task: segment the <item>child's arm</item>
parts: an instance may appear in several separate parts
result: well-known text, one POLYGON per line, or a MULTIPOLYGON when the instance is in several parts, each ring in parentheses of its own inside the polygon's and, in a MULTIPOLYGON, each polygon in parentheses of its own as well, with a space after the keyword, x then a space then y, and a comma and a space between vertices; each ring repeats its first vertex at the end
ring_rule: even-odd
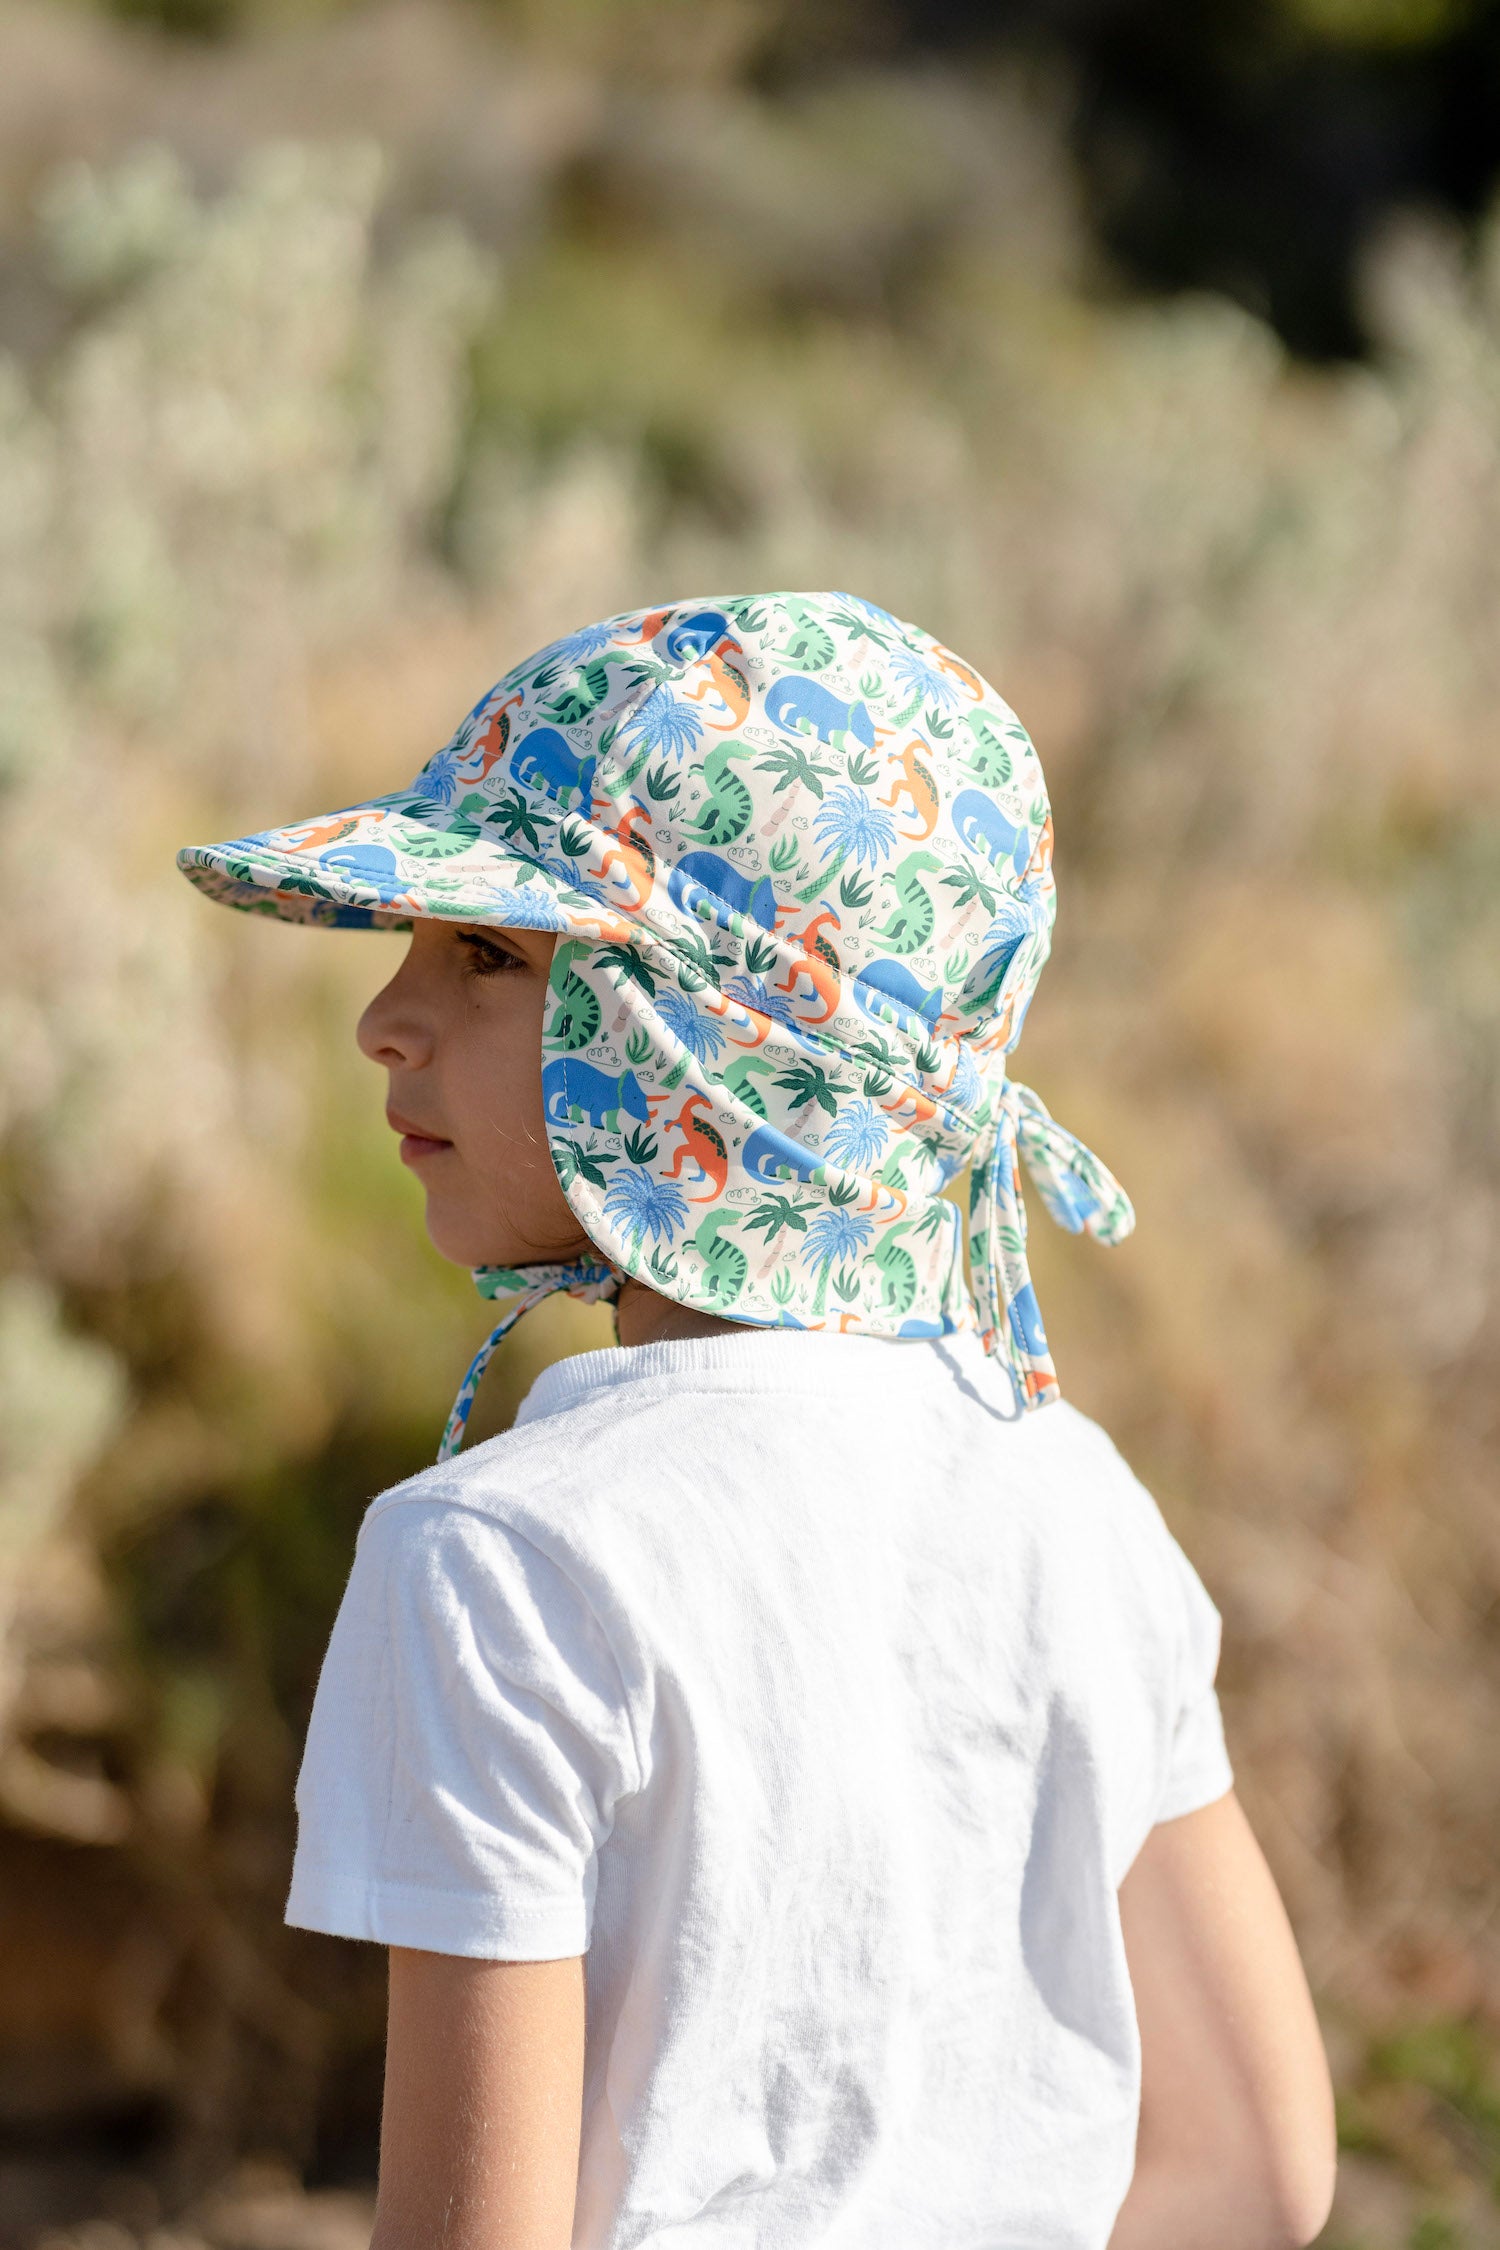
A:
POLYGON ((1142 2040, 1142 2089, 1136 2171, 1110 2238, 1109 2250, 1303 2250, 1322 2230, 1330 2209, 1336 2160, 1332 2092, 1321 2036, 1293 1936, 1278 1891, 1233 1790, 1210 1805, 1155 1825, 1119 1890, 1121 1920, 1142 2040))
POLYGON ((486 1960, 392 1946, 389 1950, 389 2010, 377 2212, 370 2250, 566 2250, 572 2237, 579 2152, 585 2019, 583 1957, 542 1961, 486 1960))

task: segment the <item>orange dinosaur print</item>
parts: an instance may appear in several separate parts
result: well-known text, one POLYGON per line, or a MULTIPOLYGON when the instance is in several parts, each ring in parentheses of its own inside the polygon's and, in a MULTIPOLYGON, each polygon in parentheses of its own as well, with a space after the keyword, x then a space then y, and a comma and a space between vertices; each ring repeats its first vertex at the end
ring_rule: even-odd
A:
POLYGON ((639 912, 649 904, 655 879, 655 854, 647 838, 632 833, 634 823, 651 818, 648 807, 634 803, 615 833, 622 841, 606 848, 597 869, 590 871, 594 878, 616 880, 628 895, 620 895, 616 902, 628 912, 639 912))
POLYGON ((775 1019, 755 1009, 718 989, 711 988, 703 992, 700 1003, 707 1013, 724 1021, 732 1044, 744 1048, 753 1048, 761 1045, 773 1029, 775 1019), (735 1027, 750 1027, 754 1034, 748 1040, 734 1037, 735 1027))
POLYGON ((630 646, 643 645, 653 640, 662 630, 674 612, 670 606, 645 614, 639 631, 620 635, 619 645, 630 646))
POLYGON ((585 935, 599 943, 610 944, 626 944, 632 941, 635 932, 631 922, 623 916, 604 911, 590 912, 580 910, 576 913, 572 926, 576 934, 585 935))
POLYGON ((975 671, 944 646, 934 643, 930 652, 939 669, 960 681, 974 702, 983 701, 986 693, 984 684, 975 671))
POLYGON ((323 820, 299 824, 285 831, 289 849, 300 851, 317 850, 344 839, 354 832, 358 824, 356 816, 335 815, 323 820))
POLYGON ((524 697, 519 692, 498 706, 486 718, 460 762, 460 769, 466 781, 483 782, 492 768, 506 756, 510 740, 510 712, 523 707, 524 697), (470 761, 476 761, 470 770, 470 761))
POLYGON ((705 723, 715 731, 728 731, 740 725, 750 710, 750 692, 748 680, 719 650, 713 650, 700 660, 698 668, 709 675, 698 688, 683 688, 685 700, 701 705, 714 698, 721 715, 714 715, 712 706, 704 712, 705 723))
POLYGON ((1044 820, 1038 835, 1038 840, 1026 869, 1026 877, 1043 876, 1051 869, 1053 854, 1053 818, 1050 810, 1044 820))
POLYGON ((696 1090, 689 1093, 677 1115, 665 1121, 665 1129, 682 1133, 684 1138, 663 1178, 673 1180, 680 1178, 685 1161, 692 1159, 710 1183, 707 1194, 686 1196, 689 1202, 714 1202, 723 1195, 728 1175, 728 1153, 722 1137, 706 1118, 692 1114, 697 1106, 711 1111, 713 1105, 708 1096, 696 1090))
POLYGON ((877 1105, 894 1121, 907 1126, 927 1123, 938 1113, 938 1103, 912 1086, 898 1088, 894 1099, 877 1100, 877 1105))
POLYGON ((884 806, 893 806, 902 794, 910 798, 913 815, 921 825, 912 830, 902 832, 905 841, 920 841, 930 837, 937 824, 942 806, 933 767, 923 759, 921 752, 931 755, 930 747, 920 735, 914 735, 899 755, 897 776, 889 792, 878 800, 884 806))
POLYGON ((792 963, 785 979, 773 988, 778 992, 791 993, 804 975, 823 1005, 823 1014, 799 1019, 809 1024, 826 1023, 837 1012, 842 996, 842 982, 838 962, 830 941, 818 934, 826 922, 839 927, 840 917, 830 908, 815 917, 796 938, 805 949, 804 957, 792 963))

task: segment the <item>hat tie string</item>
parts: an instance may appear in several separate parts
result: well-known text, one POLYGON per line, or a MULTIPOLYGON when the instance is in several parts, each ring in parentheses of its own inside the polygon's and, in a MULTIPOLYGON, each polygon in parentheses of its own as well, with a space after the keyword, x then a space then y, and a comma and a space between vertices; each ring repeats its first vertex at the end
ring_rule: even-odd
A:
POLYGON ((498 1302, 504 1300, 507 1309, 473 1358, 448 1418, 436 1458, 440 1462, 452 1457, 461 1447, 476 1392, 496 1349, 525 1310, 561 1289, 585 1302, 616 1298, 622 1278, 617 1269, 604 1260, 582 1259, 570 1262, 551 1262, 518 1269, 499 1267, 473 1268, 473 1278, 482 1295, 498 1302))
MULTIPOLYGON (((973 1289, 985 1351, 1007 1363, 1020 1400, 1028 1407, 1049 1403, 1060 1391, 1026 1258, 1027 1214, 1021 1191, 1022 1160, 1052 1219, 1070 1232, 1087 1232, 1108 1246, 1122 1241, 1135 1225, 1135 1209, 1117 1179, 1091 1150, 1053 1117, 1031 1088, 1006 1076, 1000 1083, 989 1121, 976 1140, 970 1166, 970 1246, 973 1289)), ((447 1421, 436 1459, 447 1460, 461 1448, 475 1395, 496 1349, 526 1310, 561 1289, 585 1302, 617 1298, 623 1275, 602 1258, 512 1268, 482 1267, 473 1270, 481 1294, 506 1306, 501 1317, 473 1358, 447 1421)))
POLYGON ((970 1174, 971 1271, 984 1348, 989 1355, 1006 1361, 1023 1406, 1040 1406, 1061 1394, 1026 1258, 1027 1214, 1021 1191, 1022 1159, 1054 1221, 1072 1233, 1086 1231, 1109 1246, 1128 1236, 1136 1221, 1133 1206, 1117 1179, 1090 1149, 1054 1119, 1033 1089, 1006 1076, 995 1093, 992 1115, 975 1145, 970 1174))

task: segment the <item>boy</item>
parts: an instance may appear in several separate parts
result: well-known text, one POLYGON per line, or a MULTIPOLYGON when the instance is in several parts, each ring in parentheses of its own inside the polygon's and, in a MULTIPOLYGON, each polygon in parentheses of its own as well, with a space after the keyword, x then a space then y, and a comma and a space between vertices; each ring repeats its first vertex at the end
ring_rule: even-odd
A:
POLYGON ((1332 2098, 1312 2007, 1279 1897, 1235 1799, 1214 1689, 1219 1613, 1107 1435, 1062 1399, 1026 1263, 1021 1157, 1054 1219, 1114 1243, 1134 1221, 1120 1184, 1004 1070, 1051 940, 1051 820, 1036 750, 993 688, 930 636, 847 594, 672 603, 575 632, 507 673, 405 791, 326 819, 180 855, 211 896, 285 917, 409 929, 407 957, 360 1022, 438 1246, 504 1309, 460 1392, 437 1465, 371 1505, 319 1685, 302 1773, 289 1922, 390 1946, 390 2013, 376 2250, 730 2244, 916 2250, 1265 2250, 1312 2241, 1332 2195, 1332 2098), (548 1367, 501 1438, 458 1451, 486 1358, 524 1308, 556 1288, 614 1301, 619 1344, 548 1367), (942 1188, 967 1166, 970 1226, 942 1188))

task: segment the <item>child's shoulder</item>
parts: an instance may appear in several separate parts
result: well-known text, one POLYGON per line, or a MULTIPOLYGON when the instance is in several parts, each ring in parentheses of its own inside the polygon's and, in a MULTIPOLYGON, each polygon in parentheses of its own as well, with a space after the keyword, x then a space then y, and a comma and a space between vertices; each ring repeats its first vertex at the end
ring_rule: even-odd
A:
POLYGON ((522 1496, 534 1498, 558 1485, 576 1486, 586 1479, 596 1444, 593 1417, 577 1412, 566 1417, 568 1427, 564 1434, 557 1418, 532 1421, 473 1444, 448 1460, 431 1463, 377 1495, 367 1511, 366 1520, 400 1509, 443 1504, 497 1517, 505 1516, 522 1496))
POLYGON ((656 1404, 657 1422, 647 1431, 627 1427, 599 1401, 586 1400, 562 1413, 534 1417, 416 1472, 371 1500, 361 1527, 361 1537, 373 1536, 378 1525, 385 1542, 412 1546, 437 1538, 441 1516, 463 1517, 495 1534, 558 1554, 613 1547, 624 1524, 670 1512, 672 1487, 687 1452, 675 1445, 669 1399, 656 1404))
POLYGON ((1156 1513, 1156 1503, 1107 1427, 1064 1397, 1057 1397, 1045 1406, 1020 1418, 1015 1427, 1027 1448, 1026 1459, 1032 1477, 1059 1500, 1108 1512, 1122 1507, 1127 1513, 1156 1513))
POLYGON ((1069 1516, 1074 1527, 1095 1542, 1099 1562, 1118 1568, 1122 1563, 1160 1595, 1164 1581, 1174 1583, 1197 1574, 1171 1528, 1156 1495, 1104 1425, 1061 1397, 1033 1416, 1036 1441, 1047 1462, 1047 1505, 1069 1516))

